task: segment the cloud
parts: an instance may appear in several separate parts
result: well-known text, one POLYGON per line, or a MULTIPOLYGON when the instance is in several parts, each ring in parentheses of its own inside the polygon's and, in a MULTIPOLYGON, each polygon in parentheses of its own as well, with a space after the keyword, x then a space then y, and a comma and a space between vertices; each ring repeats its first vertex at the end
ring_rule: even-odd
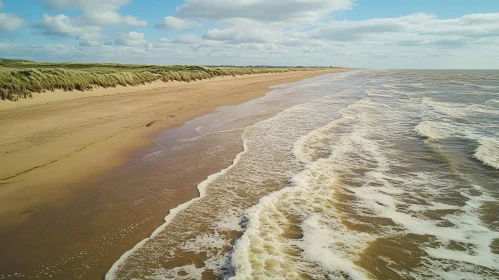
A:
MULTIPOLYGON (((21 18, 16 15, 5 13, 0 13, 0 31, 12 31, 16 30, 20 28, 25 25, 25 20, 21 18)), ((0 5, 1 7, 1 3, 0 1, 0 5)))
POLYGON ((181 35, 173 40, 172 43, 178 45, 187 45, 193 49, 197 49, 198 50, 202 48, 213 47, 223 47, 222 43, 218 41, 206 39, 198 36, 192 35, 181 35))
POLYGON ((400 20, 387 18, 388 19, 375 19, 359 21, 332 21, 327 24, 328 26, 317 29, 309 33, 307 37, 318 39, 337 41, 354 41, 362 39, 372 34, 377 34, 394 32, 403 31, 406 26, 400 20))
POLYGON ((430 46, 435 46, 447 48, 460 48, 468 45, 470 43, 464 38, 450 38, 449 39, 445 39, 423 40, 419 39, 413 40, 410 39, 397 41, 395 44, 397 46, 407 47, 430 46))
POLYGON ((173 40, 173 43, 180 44, 199 44, 203 42, 204 41, 201 37, 193 35, 182 35, 173 40))
POLYGON ((131 0, 43 0, 45 5, 50 9, 57 11, 65 9, 76 10, 82 11, 78 18, 80 20, 86 24, 98 26, 105 25, 117 25, 140 26, 146 26, 147 22, 136 17, 128 15, 123 15, 119 14, 120 8, 131 3, 131 0))
POLYGON ((133 47, 148 46, 151 44, 145 39, 145 35, 142 33, 134 32, 130 32, 128 33, 120 36, 115 39, 115 43, 116 45, 133 47))
MULTIPOLYGON (((18 16, 13 14, 4 13, 0 13, 0 32, 3 31, 13 31, 18 29, 24 26, 25 24, 25 20, 18 16)), ((0 8, 1 10, 4 6, 2 2, 2 0, 0 0, 0 8)))
POLYGON ((188 0, 176 9, 176 17, 189 18, 198 18, 215 20, 237 18, 243 18, 267 21, 308 20, 315 20, 336 11, 340 11, 350 9, 353 4, 353 0, 274 0, 270 1, 266 0, 232 0, 234 1, 218 0, 207 1, 203 0, 188 0))
POLYGON ((153 47, 156 48, 167 48, 172 46, 172 41, 170 39, 166 38, 160 38, 159 40, 153 43, 153 47))
POLYGON ((470 24, 476 24, 491 23, 495 23, 499 22, 499 13, 481 13, 477 14, 474 14, 466 15, 460 18, 460 19, 463 23, 470 24))
POLYGON ((355 0, 184 0, 173 15, 165 17, 155 28, 180 31, 201 29, 204 22, 209 28, 200 32, 180 32, 177 38, 158 38, 156 32, 142 34, 129 27, 110 27, 106 25, 144 26, 146 22, 131 15, 122 14, 121 9, 133 0, 41 0, 52 10, 63 10, 65 15, 48 14, 33 26, 49 36, 80 38, 79 43, 66 48, 54 45, 55 51, 40 47, 25 47, 26 54, 15 49, 9 49, 9 53, 21 53, 24 57, 30 55, 28 49, 36 53, 47 53, 54 57, 66 58, 71 55, 76 60, 93 59, 93 55, 105 61, 149 61, 153 63, 235 64, 324 65, 337 65, 365 67, 427 67, 450 67, 458 64, 448 56, 466 57, 467 65, 459 66, 465 68, 469 65, 498 65, 495 48, 499 43, 499 13, 473 14, 455 18, 439 18, 435 15, 419 13, 399 17, 358 20, 337 20, 333 14, 353 7, 355 0), (427 59, 434 54, 439 56, 427 59))
POLYGON ((43 20, 39 22, 34 24, 34 28, 42 30, 44 35, 48 36, 67 37, 73 37, 83 41, 94 41, 99 40, 101 31, 100 27, 92 26, 83 26, 79 25, 76 21, 65 15, 61 14, 54 16, 50 16, 44 13, 43 20))
MULTIPOLYGON (((371 47, 375 45, 380 46, 396 46, 400 47, 419 46, 428 46, 444 48, 461 48, 477 42, 474 38, 483 38, 499 36, 499 14, 474 14, 452 19, 440 19, 433 15, 417 13, 405 16, 393 18, 379 18, 356 21, 340 21, 334 20, 317 22, 313 24, 304 25, 298 22, 273 22, 265 23, 259 20, 238 18, 223 20, 227 27, 211 29, 203 35, 201 39, 229 44, 264 44, 290 48, 307 47, 336 47, 342 43, 353 43, 371 47)), ((191 45, 205 41, 192 40, 191 45)))
POLYGON ((468 41, 467 40, 459 39, 438 39, 433 41, 432 41, 428 44, 433 45, 445 47, 452 48, 465 47, 468 43, 468 41))
POLYGON ((260 21, 249 19, 240 19, 233 19, 225 20, 225 23, 230 26, 226 28, 215 28, 211 29, 202 36, 203 39, 224 42, 230 44, 240 44, 255 43, 260 44, 265 43, 269 44, 288 39, 294 35, 284 31, 292 26, 292 25, 285 23, 264 23, 260 21))
POLYGON ((269 32, 253 29, 242 30, 238 28, 229 28, 225 29, 213 29, 208 31, 202 38, 204 39, 220 41, 224 41, 235 44, 240 43, 264 43, 269 42, 268 36, 269 32))
POLYGON ((165 17, 162 23, 156 25, 156 28, 161 29, 183 30, 192 30, 197 29, 202 27, 202 25, 201 24, 194 21, 187 20, 169 16, 168 16, 166 17, 165 17))
POLYGON ((86 47, 93 47, 103 45, 98 41, 84 41, 79 43, 79 46, 86 47))
POLYGON ((430 45, 452 47, 464 46, 475 38, 495 37, 499 36, 499 14, 474 14, 452 19, 440 19, 435 16, 422 13, 418 13, 410 15, 396 18, 390 18, 374 19, 358 21, 331 21, 323 24, 323 26, 308 32, 303 32, 299 35, 304 38, 310 38, 334 41, 379 41, 383 43, 387 40, 392 41, 399 41, 394 44, 401 46, 430 45))

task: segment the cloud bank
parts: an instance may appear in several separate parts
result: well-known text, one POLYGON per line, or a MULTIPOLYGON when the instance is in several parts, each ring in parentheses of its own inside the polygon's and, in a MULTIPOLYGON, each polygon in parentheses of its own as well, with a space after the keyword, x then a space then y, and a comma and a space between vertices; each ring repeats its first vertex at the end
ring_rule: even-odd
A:
POLYGON ((131 0, 42 0, 48 11, 29 25, 18 15, 0 13, 0 32, 14 33, 26 26, 30 26, 36 33, 55 39, 52 50, 47 46, 32 44, 21 47, 14 43, 3 42, 0 50, 14 56, 18 54, 47 52, 44 56, 58 60, 111 61, 177 64, 243 64, 308 65, 339 65, 355 67, 396 68, 460 68, 498 65, 499 59, 494 50, 499 44, 499 13, 478 13, 443 19, 434 14, 415 13, 394 17, 368 18, 360 20, 342 20, 359 5, 354 0, 210 0, 184 0, 171 14, 163 14, 158 18, 147 18, 153 25, 149 25, 145 19, 121 12, 123 7, 134 4, 131 0), (58 44, 58 38, 76 41, 73 45, 58 44))

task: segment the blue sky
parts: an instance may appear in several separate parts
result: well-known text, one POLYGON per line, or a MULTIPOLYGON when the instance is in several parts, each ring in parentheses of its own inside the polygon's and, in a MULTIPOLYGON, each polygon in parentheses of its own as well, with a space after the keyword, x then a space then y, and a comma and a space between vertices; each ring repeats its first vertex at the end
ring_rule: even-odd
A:
POLYGON ((0 57, 30 59, 40 61, 81 61, 172 64, 309 65, 379 68, 497 68, 499 63, 499 0, 466 1, 462 0, 416 1, 366 0, 173 0, 0 0, 0 57))

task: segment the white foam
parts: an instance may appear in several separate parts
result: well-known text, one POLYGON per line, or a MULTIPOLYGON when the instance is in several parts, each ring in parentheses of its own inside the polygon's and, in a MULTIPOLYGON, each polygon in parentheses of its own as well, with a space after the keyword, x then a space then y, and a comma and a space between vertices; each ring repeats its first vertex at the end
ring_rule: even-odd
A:
POLYGON ((421 136, 425 138, 436 140, 439 140, 447 138, 453 135, 452 131, 451 131, 446 123, 439 122, 435 121, 423 121, 415 127, 415 131, 421 136))
MULTIPOLYGON (((341 223, 341 219, 335 220, 334 215, 335 210, 324 207, 321 203, 327 203, 332 200, 327 194, 331 189, 321 192, 319 184, 315 190, 310 189, 310 178, 313 174, 294 176, 295 186, 286 188, 261 199, 259 203, 246 212, 249 221, 244 234, 236 243, 232 257, 232 262, 237 274, 231 279, 252 279, 279 278, 286 279, 305 274, 315 279, 324 274, 340 276, 340 273, 346 273, 354 279, 367 279, 366 273, 354 263, 351 258, 362 251, 371 239, 369 235, 350 231, 341 223), (288 223, 285 213, 289 211, 297 215, 312 215, 301 224, 303 238, 299 240, 287 239, 281 237, 288 223), (285 253, 297 247, 302 252, 300 257, 294 257, 285 253), (315 212, 318 208, 323 209, 327 216, 323 217, 315 212), (273 268, 269 270, 268 263, 273 263, 273 268), (314 269, 313 264, 321 265, 314 269)), ((335 180, 332 176, 330 180, 314 181, 332 187, 331 182, 335 180)))
POLYGON ((137 244, 130 250, 126 252, 117 260, 106 274, 104 279, 109 280, 116 279, 116 273, 119 269, 126 261, 127 258, 140 248, 142 248, 147 241, 153 238, 158 234, 165 229, 168 224, 174 219, 176 215, 188 207, 193 203, 203 198, 206 194, 206 187, 212 182, 232 168, 236 166, 243 154, 247 152, 247 147, 246 142, 243 141, 244 150, 238 154, 231 165, 217 173, 211 175, 197 186, 200 196, 180 205, 175 208, 170 210, 169 214, 164 219, 164 224, 159 227, 152 233, 150 237, 143 240, 137 244))
MULTIPOLYGON (((435 259, 465 263, 477 266, 484 266, 493 270, 499 268, 499 257, 491 253, 489 246, 493 239, 499 237, 499 233, 493 231, 482 225, 477 212, 484 202, 491 199, 484 190, 480 189, 484 194, 480 196, 470 196, 465 193, 461 194, 469 199, 464 207, 459 207, 442 203, 434 203, 430 201, 430 205, 409 205, 396 197, 404 197, 405 192, 398 183, 396 188, 392 182, 404 182, 411 191, 415 188, 420 192, 439 194, 441 190, 434 188, 431 184, 440 185, 450 183, 445 181, 440 182, 438 178, 432 178, 432 174, 414 174, 418 176, 411 179, 404 176, 399 178, 389 177, 386 173, 392 163, 385 158, 375 143, 364 138, 365 133, 352 133, 348 141, 335 144, 331 157, 335 157, 339 162, 340 168, 347 169, 353 164, 351 159, 341 160, 347 155, 355 150, 349 149, 348 144, 353 148, 363 147, 357 152, 375 158, 378 164, 376 169, 365 174, 365 184, 361 187, 349 188, 358 199, 358 206, 369 210, 378 216, 390 219, 398 225, 403 226, 404 232, 421 235, 430 235, 436 237, 439 242, 446 243, 454 241, 472 245, 475 249, 473 253, 458 252, 444 248, 425 248, 426 252, 434 259, 430 260, 434 265, 432 274, 437 275, 470 275, 469 279, 478 278, 472 271, 476 268, 472 266, 458 273, 458 269, 449 272, 444 268, 445 264, 435 259), (416 213, 434 210, 460 210, 442 217, 454 225, 453 227, 443 227, 438 225, 439 221, 427 219, 416 213), (384 187, 371 187, 371 182, 381 183, 384 187), (409 212, 400 212, 401 206, 409 210, 409 212), (363 145, 355 145, 356 142, 363 145), (336 154, 335 149, 340 151, 336 154)), ((419 133, 434 139, 440 139, 454 135, 466 136, 472 138, 477 136, 469 133, 459 133, 454 126, 441 123, 425 121, 417 129, 419 133)), ((494 154, 498 155, 496 148, 498 143, 494 140, 481 141, 483 150, 487 150, 486 155, 494 154)), ((306 152, 297 149, 298 153, 305 162, 309 162, 308 158, 302 155, 306 152)), ((316 225, 313 232, 322 232, 316 225)), ((314 238, 320 245, 320 235, 314 238)), ((429 271, 421 271, 422 276, 429 271)), ((418 197, 418 192, 411 194, 418 197)), ((359 118, 364 121, 370 118, 359 118)), ((321 251, 319 246, 315 251, 321 251)), ((384 234, 392 234, 388 231, 384 234)), ((318 136, 311 134, 314 138, 318 136)), ((301 144, 307 142, 302 140, 301 144)))
POLYGON ((215 221, 216 228, 222 231, 242 231, 241 225, 240 222, 242 217, 238 214, 242 212, 241 208, 237 210, 237 211, 233 209, 229 209, 228 211, 224 212, 220 215, 219 216, 216 222, 215 221))
POLYGON ((430 202, 430 205, 411 205, 408 209, 415 212, 419 211, 438 210, 455 210, 459 209, 459 207, 452 205, 441 203, 430 202))
POLYGON ((169 269, 165 269, 161 268, 156 270, 152 276, 147 277, 147 279, 154 280, 179 279, 177 280, 181 280, 202 279, 202 274, 205 270, 202 268, 198 268, 194 265, 187 265, 169 269))
POLYGON ((367 96, 380 97, 392 97, 391 95, 383 94, 379 93, 382 91, 378 90, 367 90, 366 93, 367 96))
POLYGON ((464 111, 460 108, 458 104, 443 102, 438 102, 433 100, 433 98, 428 97, 424 97, 422 100, 424 104, 434 109, 439 113, 453 117, 461 117, 465 115, 464 111))
MULTIPOLYGON (((232 260, 236 273, 235 279, 264 278, 279 275, 284 278, 305 274, 314 279, 325 274, 334 278, 346 273, 353 279, 367 279, 369 274, 355 264, 356 257, 362 252, 373 239, 369 234, 350 230, 342 223, 342 218, 332 204, 337 183, 335 171, 343 168, 337 165, 348 158, 348 154, 360 148, 367 152, 378 153, 377 147, 363 137, 366 131, 360 129, 342 137, 335 142, 329 157, 315 160, 311 156, 310 145, 314 146, 335 134, 331 129, 355 119, 370 120, 369 116, 362 115, 361 110, 366 106, 381 108, 379 104, 364 100, 341 110, 341 118, 332 121, 324 126, 309 133, 296 142, 294 149, 295 155, 307 164, 306 169, 293 177, 293 187, 289 187, 265 197, 246 213, 249 221, 245 232, 236 244, 232 260), (288 213, 303 218, 301 226, 303 238, 299 240, 288 239, 280 237, 289 223, 286 217, 288 213), (297 258, 283 253, 296 247, 300 249, 301 257, 297 258), (272 260, 279 271, 269 271, 265 264, 272 260)), ((378 157, 378 164, 382 166, 386 165, 386 160, 378 157)))
MULTIPOLYGON (((357 265, 352 262, 345 253, 345 246, 352 247, 352 245, 362 247, 358 245, 366 242, 361 239, 350 239, 351 236, 340 235, 336 229, 332 229, 328 226, 321 224, 322 217, 318 214, 312 214, 312 216, 303 222, 302 226, 303 234, 303 240, 301 241, 299 246, 303 249, 305 257, 321 265, 326 270, 333 275, 337 271, 347 272, 351 279, 368 279, 366 273, 362 272, 357 265)), ((340 277, 340 275, 334 275, 340 277)))
POLYGON ((403 91, 399 90, 397 86, 393 84, 387 84, 383 85, 384 88, 389 91, 395 93, 405 95, 407 95, 407 93, 403 91))
MULTIPOLYGON (((493 270, 499 268, 499 256, 492 253, 489 246, 494 239, 499 238, 499 232, 495 232, 482 225, 478 211, 485 201, 496 201, 486 193, 484 189, 477 186, 473 187, 484 194, 472 196, 464 192, 460 194, 468 199, 465 206, 461 207, 439 203, 432 203, 428 205, 408 205, 409 213, 400 212, 397 207, 407 204, 385 193, 382 189, 367 186, 351 189, 361 201, 360 206, 372 210, 380 217, 388 218, 405 229, 407 233, 422 235, 430 235, 436 237, 438 241, 444 244, 454 241, 469 245, 473 248, 473 252, 462 252, 448 249, 443 246, 439 248, 429 247, 423 249, 434 259, 430 260, 433 266, 432 274, 446 274, 444 265, 435 259, 440 259, 446 262, 451 261, 468 263, 473 265, 486 267, 493 270), (416 211, 447 210, 460 210, 441 217, 455 226, 449 227, 442 227, 438 225, 438 220, 425 219, 415 213, 416 211)), ((431 183, 440 184, 437 180, 424 180, 418 188, 433 188, 431 183)), ((473 266, 467 270, 472 271, 473 266)), ((422 270, 423 274, 428 272, 422 270)), ((411 195, 418 195, 416 192, 411 195)), ((466 275, 466 272, 461 274, 466 275)))
POLYGON ((487 137, 479 139, 479 145, 474 155, 474 157, 482 162, 486 165, 494 168, 499 170, 499 138, 495 137, 487 137))
POLYGON ((194 239, 189 240, 182 246, 183 250, 200 253, 213 248, 222 248, 227 245, 228 245, 226 241, 217 233, 213 234, 201 234, 197 235, 194 239))
POLYGON ((479 127, 474 126, 470 125, 464 125, 456 122, 452 122, 445 120, 424 120, 417 125, 414 130, 418 135, 424 138, 431 140, 441 140, 453 137, 459 137, 472 140, 475 140, 481 137, 482 133, 479 131, 479 127))
MULTIPOLYGON (((478 196, 472 196, 463 192, 462 195, 468 198, 465 206, 460 208, 463 213, 448 215, 446 218, 457 226, 452 229, 453 231, 463 233, 463 240, 458 239, 454 234, 441 238, 444 240, 456 240, 471 245, 472 252, 460 252, 443 248, 427 248, 426 251, 429 255, 435 258, 467 263, 488 268, 492 270, 499 270, 499 255, 495 254, 491 252, 490 245, 494 239, 499 238, 499 232, 493 231, 481 224, 478 212, 484 202, 490 202, 496 200, 486 193, 478 196)), ((484 192, 485 190, 476 185, 474 189, 484 192)))

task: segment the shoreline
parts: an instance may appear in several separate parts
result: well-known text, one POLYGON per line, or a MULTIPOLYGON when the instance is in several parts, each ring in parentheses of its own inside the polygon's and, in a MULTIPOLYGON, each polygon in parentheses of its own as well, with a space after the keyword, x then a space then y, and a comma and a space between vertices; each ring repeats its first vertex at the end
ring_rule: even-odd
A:
POLYGON ((163 223, 156 228, 149 236, 136 243, 134 247, 129 249, 120 256, 109 268, 104 277, 105 280, 112 280, 116 278, 116 272, 123 264, 128 257, 143 246, 147 241, 153 238, 159 234, 177 215, 179 213, 189 207, 193 203, 202 199, 206 196, 206 189, 208 185, 222 175, 235 166, 239 161, 241 157, 247 150, 247 146, 243 139, 242 147, 242 151, 236 154, 235 158, 233 160, 231 165, 219 171, 208 176, 195 187, 199 193, 199 195, 169 210, 168 214, 164 218, 163 223))
POLYGON ((100 89, 85 93, 54 92, 54 97, 43 100, 44 96, 12 103, 22 105, 14 105, 10 108, 0 107, 0 117, 5 120, 0 129, 3 144, 0 149, 4 159, 0 164, 0 228, 7 230, 20 224, 49 204, 67 204, 72 192, 78 189, 82 182, 88 182, 123 164, 132 152, 151 144, 155 135, 164 130, 176 127, 193 118, 206 114, 220 106, 233 105, 262 96, 270 91, 269 86, 293 82, 327 73, 347 71, 343 69, 284 73, 262 74, 233 77, 224 77, 187 83, 178 82, 147 85, 143 87, 130 87, 129 91, 121 92, 126 88, 100 89))

